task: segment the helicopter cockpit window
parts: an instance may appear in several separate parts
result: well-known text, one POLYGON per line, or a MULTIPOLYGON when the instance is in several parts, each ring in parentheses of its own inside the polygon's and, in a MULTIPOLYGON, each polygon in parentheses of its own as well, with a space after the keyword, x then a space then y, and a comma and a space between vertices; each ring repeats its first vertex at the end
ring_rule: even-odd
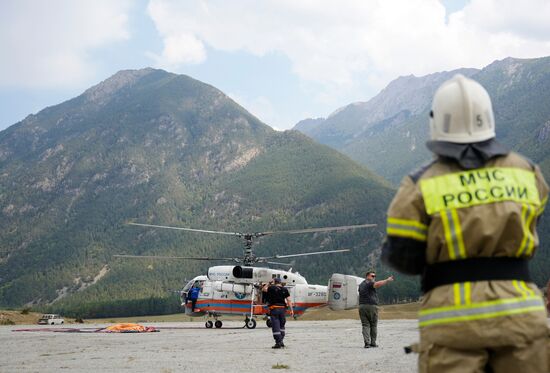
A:
POLYGON ((195 282, 195 281, 192 280, 190 281, 184 286, 183 291, 186 292, 190 289, 191 289, 191 288, 195 282))

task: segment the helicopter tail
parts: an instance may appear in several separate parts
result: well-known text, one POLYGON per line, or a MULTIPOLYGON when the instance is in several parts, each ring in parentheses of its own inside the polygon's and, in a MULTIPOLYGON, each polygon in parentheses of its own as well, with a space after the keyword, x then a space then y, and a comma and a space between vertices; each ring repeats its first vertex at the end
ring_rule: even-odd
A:
POLYGON ((328 288, 328 305, 331 310, 344 310, 353 309, 358 307, 358 286, 364 279, 356 276, 339 274, 336 273, 332 275, 329 281, 328 288))

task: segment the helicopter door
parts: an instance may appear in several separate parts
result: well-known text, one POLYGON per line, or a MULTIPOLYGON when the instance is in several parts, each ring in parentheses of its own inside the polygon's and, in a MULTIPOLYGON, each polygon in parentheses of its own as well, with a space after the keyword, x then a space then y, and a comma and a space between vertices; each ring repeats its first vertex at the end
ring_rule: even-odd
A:
POLYGON ((201 302, 200 303, 200 301, 210 300, 214 297, 213 296, 212 282, 208 281, 204 281, 202 285, 202 288, 200 293, 199 296, 199 304, 198 308, 201 309, 201 303, 204 305, 206 303, 201 302))
POLYGON ((193 285, 195 281, 194 279, 190 281, 189 281, 184 287, 181 292, 182 305, 184 306, 184 310, 185 314, 191 314, 191 308, 188 307, 189 302, 188 296, 189 292, 193 285))

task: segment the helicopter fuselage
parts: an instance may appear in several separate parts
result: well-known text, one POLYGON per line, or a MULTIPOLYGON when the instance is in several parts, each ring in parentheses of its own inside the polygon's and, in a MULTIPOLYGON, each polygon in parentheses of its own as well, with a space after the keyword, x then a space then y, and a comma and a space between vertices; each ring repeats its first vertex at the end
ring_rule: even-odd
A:
POLYGON ((308 284, 305 278, 296 272, 278 270, 269 268, 238 266, 215 266, 209 268, 207 276, 197 276, 186 285, 182 291, 182 303, 185 307, 185 313, 190 316, 212 316, 217 318, 222 315, 241 315, 249 318, 254 316, 265 315, 269 313, 268 307, 263 298, 261 286, 276 278, 280 278, 284 285, 289 291, 294 310, 295 317, 302 315, 309 308, 327 305, 327 286, 308 284), (194 285, 200 287, 200 292, 195 304, 196 309, 192 310, 192 304, 187 298, 187 294, 194 285))

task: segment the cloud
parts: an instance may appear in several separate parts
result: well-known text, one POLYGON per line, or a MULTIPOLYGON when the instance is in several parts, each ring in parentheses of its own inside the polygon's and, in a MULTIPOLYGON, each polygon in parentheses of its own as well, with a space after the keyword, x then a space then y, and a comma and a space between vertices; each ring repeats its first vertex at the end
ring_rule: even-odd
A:
POLYGON ((157 64, 174 66, 202 62, 206 57, 205 46, 222 51, 243 51, 260 57, 273 52, 285 54, 291 62, 293 71, 302 81, 322 84, 328 92, 335 89, 350 89, 364 84, 382 87, 397 76, 410 74, 421 75, 463 67, 482 67, 497 59, 508 57, 538 57, 550 54, 550 4, 545 0, 514 1, 510 0, 472 0, 461 10, 448 15, 443 5, 437 0, 350 0, 341 2, 308 0, 267 0, 259 2, 252 0, 228 1, 180 0, 150 0, 147 10, 165 44, 163 54, 157 57, 157 64))
POLYGON ((146 54, 155 60, 158 67, 164 68, 169 70, 183 64, 197 64, 203 62, 206 58, 206 51, 203 43, 192 34, 181 34, 173 35, 169 34, 163 39, 164 47, 161 56, 150 52, 146 54))
POLYGON ((550 24, 549 20, 550 12, 550 3, 546 0, 533 0, 522 2, 511 0, 486 0, 484 1, 474 1, 466 6, 463 12, 464 18, 468 24, 476 25, 479 30, 493 34, 503 34, 514 35, 525 40, 542 41, 550 41, 550 24))
POLYGON ((7 0, 0 5, 0 48, 3 52, 3 56, 0 60, 0 86, 16 87, 75 87, 90 79, 94 75, 95 69, 89 54, 95 49, 117 42, 127 40, 130 36, 128 26, 128 13, 131 3, 125 0, 118 1, 98 0, 90 2, 66 0, 42 1, 20 0, 7 0))

